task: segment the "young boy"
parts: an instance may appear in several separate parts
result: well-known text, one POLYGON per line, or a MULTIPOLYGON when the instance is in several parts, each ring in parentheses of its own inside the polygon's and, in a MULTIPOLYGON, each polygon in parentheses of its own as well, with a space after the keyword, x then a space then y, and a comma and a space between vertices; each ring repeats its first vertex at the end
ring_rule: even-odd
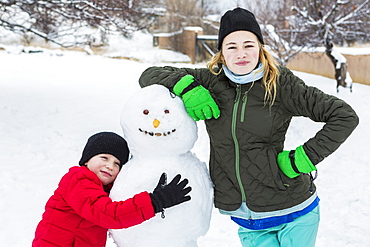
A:
POLYGON ((126 141, 117 134, 110 132, 100 132, 90 137, 83 151, 79 166, 72 167, 63 177, 54 193, 47 202, 42 219, 38 225, 32 247, 49 246, 100 247, 106 246, 107 228, 114 229, 127 228, 141 223, 153 217, 155 213, 162 212, 164 208, 168 208, 186 201, 190 200, 189 193, 192 187, 185 187, 189 181, 185 179, 179 183, 180 175, 176 176, 170 184, 165 184, 165 173, 161 177, 159 183, 152 193, 144 192, 138 194, 131 198, 124 201, 114 202, 109 198, 109 192, 122 166, 128 161, 129 152, 126 141))

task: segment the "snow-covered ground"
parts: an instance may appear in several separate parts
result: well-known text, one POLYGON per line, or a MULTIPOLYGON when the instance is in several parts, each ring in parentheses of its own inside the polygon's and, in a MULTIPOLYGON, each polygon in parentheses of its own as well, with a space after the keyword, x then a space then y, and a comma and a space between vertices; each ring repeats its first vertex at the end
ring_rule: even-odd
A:
MULTIPOLYGON (((0 50, 0 153, 1 167, 0 194, 0 245, 16 247, 30 246, 34 235, 35 228, 41 217, 45 203, 55 189, 62 175, 66 173, 69 167, 77 164, 87 138, 94 133, 104 130, 114 131, 121 134, 120 113, 125 100, 139 88, 138 79, 142 71, 149 66, 163 65, 161 57, 171 60, 178 60, 181 55, 169 52, 132 45, 131 50, 137 52, 133 56, 140 57, 141 62, 113 59, 74 52, 48 51, 35 54, 19 53, 20 48, 15 48, 9 52, 0 50)), ((321 202, 321 221, 317 243, 318 247, 335 247, 342 246, 359 247, 370 246, 370 195, 368 146, 370 135, 369 86, 354 83, 352 94, 348 89, 340 88, 340 93, 336 93, 334 80, 304 73, 296 72, 307 84, 316 86, 327 93, 336 95, 351 104, 360 117, 360 124, 347 141, 332 155, 318 165, 319 175, 316 181, 321 202)), ((240 246, 237 234, 237 225, 214 209, 210 231, 198 241, 200 247, 240 246)), ((287 138, 285 149, 294 148, 309 139, 322 125, 303 118, 296 118, 292 123, 287 138)), ((208 139, 203 123, 199 122, 199 138, 193 150, 202 161, 208 161, 208 139)), ((204 65, 176 64, 171 65, 189 67, 204 66, 204 65)), ((108 246, 115 246, 109 239, 108 246)))

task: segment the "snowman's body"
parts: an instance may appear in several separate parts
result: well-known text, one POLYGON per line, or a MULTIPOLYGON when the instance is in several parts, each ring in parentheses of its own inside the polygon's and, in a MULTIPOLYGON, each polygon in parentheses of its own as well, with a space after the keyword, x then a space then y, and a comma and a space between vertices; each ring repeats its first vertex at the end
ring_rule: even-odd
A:
POLYGON ((196 124, 187 114, 181 99, 172 95, 166 87, 154 85, 142 89, 129 100, 122 111, 121 123, 125 137, 129 145, 132 157, 123 167, 114 184, 110 196, 115 201, 124 200, 130 198, 134 195, 143 191, 152 192, 156 186, 162 173, 167 173, 169 183, 175 175, 181 174, 182 178, 187 178, 192 189, 190 193, 191 200, 165 210, 163 219, 161 213, 139 225, 126 229, 110 231, 115 243, 120 247, 145 247, 149 246, 156 247, 183 247, 197 246, 197 238, 205 234, 209 227, 213 202, 213 192, 212 185, 205 163, 200 161, 190 150, 197 139, 197 129, 196 124))

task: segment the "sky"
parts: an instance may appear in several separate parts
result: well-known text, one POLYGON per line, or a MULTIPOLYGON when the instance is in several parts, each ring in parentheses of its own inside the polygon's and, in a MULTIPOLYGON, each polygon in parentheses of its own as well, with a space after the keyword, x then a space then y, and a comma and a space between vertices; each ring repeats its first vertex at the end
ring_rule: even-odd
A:
MULTIPOLYGON (((40 219, 46 202, 56 188, 60 179, 71 166, 77 165, 84 145, 88 137, 97 132, 107 130, 122 134, 120 123, 120 113, 127 99, 139 90, 138 79, 143 70, 150 66, 169 65, 183 67, 204 67, 204 64, 191 65, 183 62, 188 59, 181 54, 154 48, 144 42, 146 36, 139 36, 138 39, 117 42, 105 56, 93 56, 80 52, 69 52, 57 50, 45 50, 41 53, 32 54, 21 52, 24 47, 18 46, 4 46, 5 50, 0 50, 0 159, 2 163, 0 186, 1 199, 0 204, 0 246, 25 247, 31 244, 36 226, 40 219), (127 53, 141 61, 133 61, 106 57, 120 52, 127 53)), ((342 88, 336 93, 336 82, 332 79, 295 71, 306 83, 343 99, 353 107, 359 116, 360 124, 344 144, 333 154, 318 165, 319 175, 316 182, 320 199, 321 220, 317 242, 318 247, 344 246, 355 247, 370 246, 370 197, 368 145, 370 134, 370 116, 368 98, 370 94, 370 87, 354 82, 352 94, 348 89, 342 88)), ((198 247, 240 246, 237 234, 237 226, 226 216, 221 215, 215 208, 212 213, 211 226, 206 235, 198 239, 198 247)), ((304 118, 294 118, 287 134, 285 150, 292 149, 302 144, 315 134, 323 125, 304 118)), ((198 139, 192 151, 201 160, 207 163, 209 148, 204 123, 200 121, 198 125, 198 139)), ((110 238, 106 246, 115 247, 110 238)))

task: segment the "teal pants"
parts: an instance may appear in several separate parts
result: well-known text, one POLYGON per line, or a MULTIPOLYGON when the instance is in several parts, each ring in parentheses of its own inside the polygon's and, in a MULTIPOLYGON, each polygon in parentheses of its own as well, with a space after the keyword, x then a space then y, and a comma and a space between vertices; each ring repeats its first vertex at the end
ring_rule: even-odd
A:
POLYGON ((262 230, 250 230, 246 228, 240 227, 238 232, 239 236, 241 242, 243 247, 314 247, 316 240, 320 218, 319 205, 308 214, 307 214, 297 218, 292 222, 284 224, 274 227, 262 230))

